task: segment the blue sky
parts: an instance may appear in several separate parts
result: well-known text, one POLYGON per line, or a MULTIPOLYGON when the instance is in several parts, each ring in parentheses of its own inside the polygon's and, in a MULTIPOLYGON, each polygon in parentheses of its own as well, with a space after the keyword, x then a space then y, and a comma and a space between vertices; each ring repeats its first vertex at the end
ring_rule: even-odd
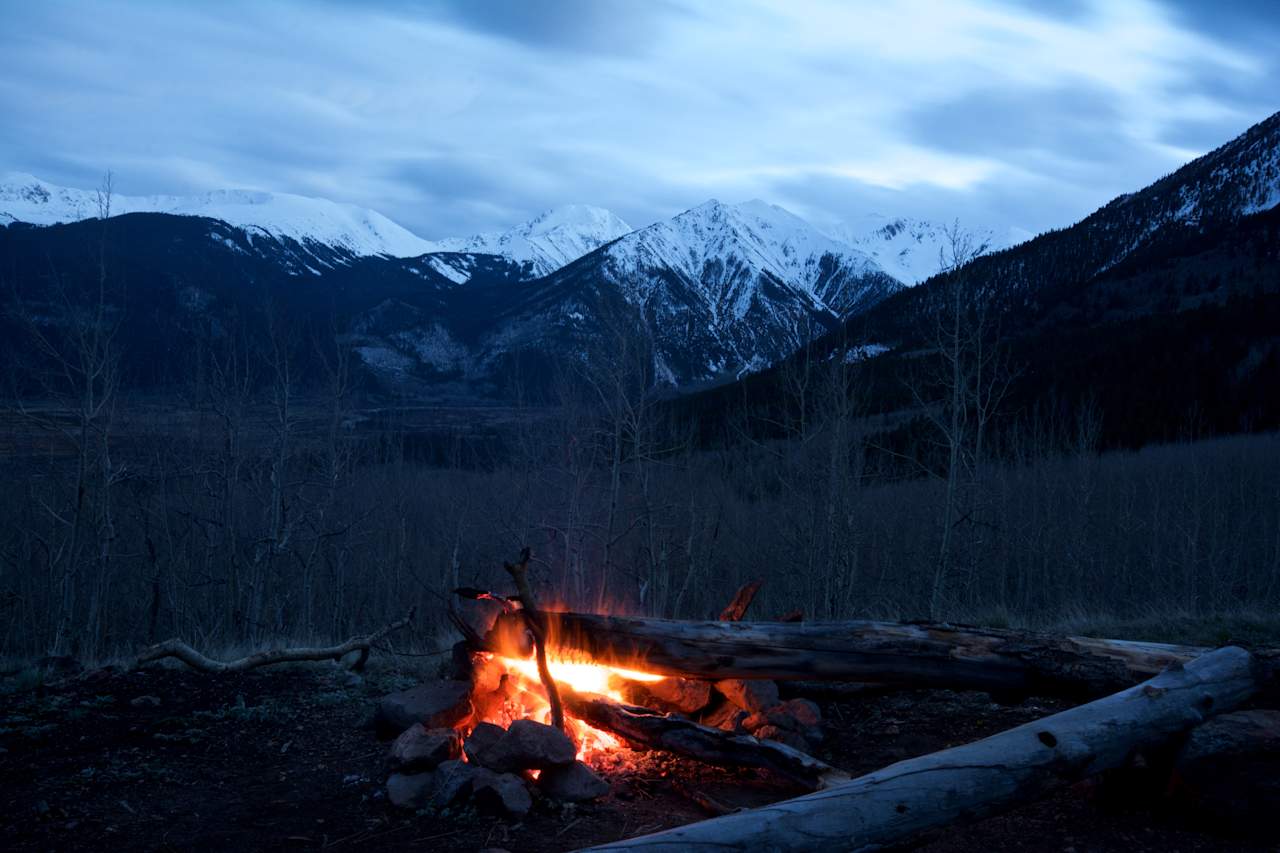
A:
POLYGON ((610 208, 638 227, 714 197, 729 202, 761 197, 823 224, 877 212, 1040 230, 1073 222, 1121 192, 1141 187, 1280 108, 1280 2, 1085 2, 721 0, 380 0, 376 2, 97 2, 0 0, 0 171, 24 171, 71 186, 94 186, 108 168, 124 195, 240 187, 316 195, 375 208, 429 239, 504 227, 561 203, 584 202, 610 208))

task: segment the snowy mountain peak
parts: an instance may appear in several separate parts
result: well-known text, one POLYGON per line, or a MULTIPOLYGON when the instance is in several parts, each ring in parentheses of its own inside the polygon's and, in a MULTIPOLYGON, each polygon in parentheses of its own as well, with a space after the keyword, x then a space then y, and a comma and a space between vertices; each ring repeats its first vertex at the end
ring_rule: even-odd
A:
POLYGON ((530 263, 534 275, 547 275, 586 254, 632 231, 628 224, 608 210, 584 204, 572 204, 551 209, 526 222, 504 231, 435 241, 428 251, 502 255, 516 261, 530 263))
MULTIPOLYGON (((869 214, 827 229, 830 235, 865 252, 890 274, 908 285, 919 284, 938 272, 951 254, 950 237, 952 226, 936 222, 906 217, 889 217, 878 214, 869 214)), ((1034 235, 1021 229, 1009 228, 1002 231, 986 227, 968 228, 961 226, 961 233, 970 239, 972 251, 980 255, 998 251, 1024 241, 1034 235)))
MULTIPOLYGON (((705 264, 732 259, 760 273, 765 273, 822 301, 823 257, 836 258, 845 270, 861 276, 883 272, 879 266, 863 251, 820 232, 804 220, 784 208, 758 200, 728 205, 712 199, 667 221, 656 223, 619 242, 617 255, 632 251, 655 258, 693 278, 701 276, 705 264)), ((841 306, 828 305, 835 313, 842 313, 841 306)))
MULTIPOLYGON (((304 243, 311 241, 360 255, 418 256, 430 250, 430 244, 376 211, 322 199, 289 194, 251 190, 219 190, 191 196, 132 196, 113 194, 110 200, 110 215, 144 212, 206 217, 221 220, 234 226, 304 243)), ((0 178, 0 223, 17 222, 46 225, 78 221, 99 216, 99 192, 57 186, 23 173, 9 173, 0 178)))

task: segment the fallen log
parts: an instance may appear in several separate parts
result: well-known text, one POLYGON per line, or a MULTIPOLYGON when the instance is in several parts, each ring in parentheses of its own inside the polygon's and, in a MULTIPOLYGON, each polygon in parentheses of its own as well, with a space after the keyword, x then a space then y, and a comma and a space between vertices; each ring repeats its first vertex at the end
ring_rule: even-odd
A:
MULTIPOLYGON (((1047 635, 1024 631, 958 626, 941 623, 901 623, 866 621, 811 623, 684 621, 591 615, 568 612, 546 612, 549 645, 555 648, 597 661, 685 678, 815 680, 903 683, 924 687, 983 690, 996 692, 1089 697, 1108 694, 1153 676, 1171 664, 1188 661, 1208 650, 1189 646, 1047 635)), ((501 650, 524 626, 508 615, 500 617, 481 643, 490 650, 501 650)))
POLYGON ((562 697, 570 713, 593 727, 610 732, 637 746, 652 749, 660 749, 721 767, 749 767, 765 769, 790 779, 812 790, 817 790, 849 781, 849 775, 801 751, 777 742, 734 733, 703 725, 679 716, 663 714, 644 707, 622 704, 595 694, 581 694, 564 689, 562 697))
POLYGON ((230 661, 219 661, 202 654, 180 639, 173 638, 149 647, 140 653, 134 663, 135 668, 149 662, 172 657, 201 672, 211 673, 239 672, 263 666, 291 662, 333 660, 337 661, 354 652, 361 653, 350 669, 361 670, 367 661, 371 649, 385 637, 407 626, 412 622, 415 609, 411 609, 405 617, 363 637, 354 637, 341 644, 327 647, 296 647, 263 651, 230 661))
POLYGON ((1256 659, 1243 649, 1228 647, 1207 654, 1183 666, 1175 666, 1143 684, 976 742, 904 761, 829 789, 764 807, 590 849, 656 851, 870 851, 898 845, 927 830, 977 818, 1038 798, 1058 787, 1122 765, 1134 752, 1160 747, 1217 713, 1231 711, 1257 692, 1256 659))

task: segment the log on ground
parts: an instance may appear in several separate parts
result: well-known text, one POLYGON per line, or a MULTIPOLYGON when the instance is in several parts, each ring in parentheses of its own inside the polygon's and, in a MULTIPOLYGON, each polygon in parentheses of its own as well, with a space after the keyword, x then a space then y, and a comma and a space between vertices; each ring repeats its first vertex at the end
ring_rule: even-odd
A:
MULTIPOLYGON (((859 621, 824 623, 685 621, 604 616, 566 612, 546 612, 549 646, 598 661, 667 675, 716 680, 728 678, 906 683, 916 686, 1090 698, 1111 693, 1151 677, 1173 663, 1185 663, 1208 650, 1196 647, 1039 634, 1032 632, 925 623, 859 621)), ((499 651, 523 626, 504 615, 482 642, 486 647, 499 651)))
POLYGON ((706 850, 727 851, 870 851, 900 845, 924 831, 982 817, 1043 796, 1054 789, 1122 765, 1133 753, 1165 745, 1216 713, 1231 711, 1256 693, 1255 659, 1244 649, 1227 646, 1124 691, 964 746, 904 761, 829 789, 769 806, 594 848, 598 850, 641 850, 656 853, 706 850))

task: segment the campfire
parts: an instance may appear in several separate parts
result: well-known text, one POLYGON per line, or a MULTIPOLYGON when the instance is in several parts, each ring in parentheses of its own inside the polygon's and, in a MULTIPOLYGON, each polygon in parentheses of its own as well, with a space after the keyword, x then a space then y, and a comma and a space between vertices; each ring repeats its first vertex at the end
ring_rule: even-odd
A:
MULTIPOLYGON (((520 593, 512 598, 472 588, 455 591, 471 603, 467 617, 455 611, 454 621, 466 638, 455 650, 456 680, 426 685, 384 698, 379 705, 379 723, 385 734, 397 734, 389 759, 396 772, 388 783, 388 795, 397 806, 440 807, 466 797, 510 815, 523 815, 531 805, 531 792, 559 801, 577 802, 598 797, 609 791, 608 776, 631 769, 650 752, 661 751, 723 767, 755 768, 812 791, 849 777, 808 754, 822 738, 818 707, 803 698, 781 699, 777 685, 769 680, 690 678, 650 670, 642 655, 593 655, 581 642, 548 627, 560 614, 540 612, 524 577, 528 554, 518 565, 508 565, 520 593)), ((749 605, 754 584, 738 594, 722 618, 735 621, 749 605)))
MULTIPOLYGON (((607 796, 616 777, 651 755, 669 754, 721 768, 752 768, 790 788, 823 792, 774 803, 765 817, 735 813, 697 791, 684 792, 718 818, 661 833, 658 849, 687 849, 700 843, 728 848, 815 849, 815 826, 837 848, 856 830, 869 847, 885 846, 955 819, 1032 799, 1049 789, 1123 764, 1131 754, 1166 748, 1212 713, 1224 713, 1223 724, 1243 725, 1226 713, 1254 696, 1271 696, 1280 682, 1280 652, 1229 647, 1217 650, 927 623, 855 622, 839 623, 739 622, 758 585, 746 585, 717 621, 691 622, 540 610, 523 575, 528 557, 509 569, 519 591, 515 597, 460 589, 475 605, 472 619, 453 614, 464 639, 455 648, 453 677, 381 698, 376 717, 384 736, 393 736, 386 796, 397 807, 430 810, 466 802, 516 818, 530 812, 535 797, 552 802, 581 802, 607 796), (814 681, 873 681, 1014 695, 1032 694, 1103 698, 962 746, 907 760, 855 779, 813 756, 823 724, 815 703, 780 691, 814 681)), ((1209 738, 1196 760, 1213 760, 1221 746, 1209 738)), ((649 843, 642 838, 613 845, 620 848, 649 843)))
MULTIPOLYGON (((473 661, 473 702, 476 720, 507 728, 518 719, 532 720, 549 725, 553 722, 551 705, 534 659, 478 652, 473 661)), ((626 701, 624 691, 628 685, 652 684, 664 680, 664 676, 564 657, 553 657, 548 662, 549 671, 557 685, 576 694, 595 694, 620 702, 626 701)), ((565 731, 577 746, 576 758, 597 769, 608 763, 625 745, 614 735, 596 728, 569 713, 565 717, 565 731)))
MULTIPOLYGON (((1280 648, 1205 648, 948 624, 864 621, 806 623, 794 613, 772 622, 740 622, 759 584, 746 584, 716 621, 684 621, 540 610, 525 578, 528 553, 508 567, 519 593, 508 598, 478 589, 456 591, 488 610, 475 621, 450 610, 464 639, 455 646, 452 676, 382 697, 375 707, 379 734, 392 739, 385 795, 394 807, 431 811, 466 802, 516 818, 529 812, 535 800, 576 803, 611 795, 611 778, 628 771, 631 756, 671 754, 721 768, 751 768, 791 786, 822 792, 781 800, 761 809, 735 813, 697 791, 683 791, 717 818, 608 844, 610 850, 760 849, 795 850, 891 847, 959 819, 1005 809, 1150 755, 1168 763, 1155 770, 1160 789, 1200 808, 1213 808, 1212 788, 1250 791, 1275 779, 1270 757, 1280 751, 1280 648), (869 684, 982 692, 1001 702, 1034 695, 1092 701, 963 745, 911 758, 854 779, 811 755, 823 735, 817 706, 806 698, 782 696, 782 687, 857 696, 869 684), (829 682, 855 682, 852 692, 829 682)), ((358 670, 378 643, 413 621, 413 610, 405 618, 336 646, 263 650, 229 662, 208 658, 177 638, 143 650, 136 666, 173 656, 201 672, 238 672, 288 661, 351 660, 358 670)))

